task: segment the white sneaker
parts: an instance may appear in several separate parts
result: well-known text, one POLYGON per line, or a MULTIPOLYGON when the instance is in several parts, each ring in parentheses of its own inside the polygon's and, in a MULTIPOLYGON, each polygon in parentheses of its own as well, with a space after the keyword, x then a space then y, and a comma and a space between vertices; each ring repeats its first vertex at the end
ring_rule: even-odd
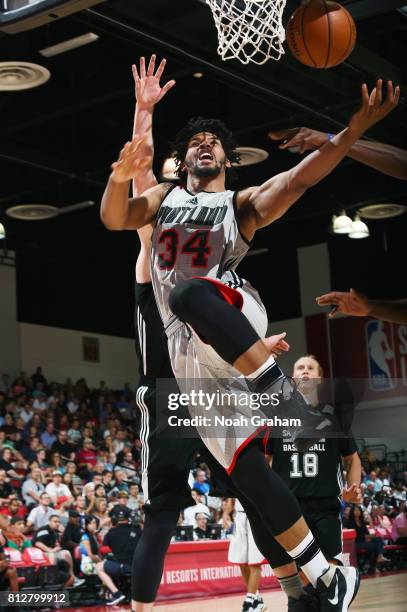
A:
POLYGON ((119 591, 116 592, 116 593, 112 595, 110 599, 106 602, 106 605, 110 606, 113 605, 120 603, 121 601, 125 599, 125 595, 119 591))
POLYGON ((347 612, 357 593, 360 585, 360 579, 359 572, 356 568, 352 567, 330 566, 326 573, 319 578, 316 587, 319 598, 321 612, 347 612))
POLYGON ((78 587, 82 585, 85 581, 85 579, 81 579, 76 577, 74 579, 73 587, 78 587))

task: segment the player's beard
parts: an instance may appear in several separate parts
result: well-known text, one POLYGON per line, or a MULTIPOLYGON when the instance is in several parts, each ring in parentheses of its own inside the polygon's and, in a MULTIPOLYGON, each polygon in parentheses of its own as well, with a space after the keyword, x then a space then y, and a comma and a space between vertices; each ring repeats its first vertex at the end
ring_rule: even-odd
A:
POLYGON ((189 167, 191 174, 199 178, 214 178, 218 176, 222 171, 225 162, 217 162, 215 166, 201 166, 197 163, 189 167))

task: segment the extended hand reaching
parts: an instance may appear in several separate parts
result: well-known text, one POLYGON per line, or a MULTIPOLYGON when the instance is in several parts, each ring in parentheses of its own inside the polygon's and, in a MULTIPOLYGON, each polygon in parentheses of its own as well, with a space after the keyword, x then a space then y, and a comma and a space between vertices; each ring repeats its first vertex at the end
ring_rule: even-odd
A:
POLYGON ((112 172, 111 175, 111 181, 118 183, 123 183, 129 181, 134 178, 137 172, 150 165, 152 161, 151 156, 143 157, 138 158, 138 150, 145 140, 138 135, 135 135, 132 141, 126 143, 120 152, 118 160, 111 165, 112 172))
POLYGON ((151 108, 161 100, 164 96, 175 84, 175 80, 169 80, 162 88, 160 84, 160 79, 163 73, 166 63, 166 59, 162 60, 157 70, 154 75, 156 56, 154 53, 150 59, 148 67, 146 72, 144 56, 140 60, 140 72, 138 72, 136 65, 132 65, 132 70, 135 83, 135 91, 137 102, 139 108, 151 108))

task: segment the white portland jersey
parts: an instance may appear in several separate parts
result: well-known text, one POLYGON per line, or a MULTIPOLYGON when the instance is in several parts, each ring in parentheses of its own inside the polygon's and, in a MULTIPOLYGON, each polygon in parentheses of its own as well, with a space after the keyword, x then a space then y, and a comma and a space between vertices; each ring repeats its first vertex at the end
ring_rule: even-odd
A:
POLYGON ((152 238, 152 280, 157 303, 164 325, 172 315, 168 305, 169 293, 181 281, 201 276, 222 280, 226 284, 233 286, 241 286, 244 282, 233 271, 247 252, 250 244, 239 233, 237 218, 236 198, 237 193, 229 190, 221 192, 201 192, 195 195, 183 188, 176 186, 168 192, 162 203, 157 215, 156 224, 152 238))

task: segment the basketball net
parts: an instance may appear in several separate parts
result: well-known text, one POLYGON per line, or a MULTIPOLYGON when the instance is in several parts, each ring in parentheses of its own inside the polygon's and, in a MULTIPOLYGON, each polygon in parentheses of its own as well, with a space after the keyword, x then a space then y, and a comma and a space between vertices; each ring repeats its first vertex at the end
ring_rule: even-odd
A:
POLYGON ((287 0, 205 0, 210 7, 213 15, 218 35, 218 53, 223 60, 237 59, 244 64, 251 62, 261 65, 271 59, 278 61, 284 53, 283 44, 285 38, 285 31, 282 24, 282 16, 287 0))

